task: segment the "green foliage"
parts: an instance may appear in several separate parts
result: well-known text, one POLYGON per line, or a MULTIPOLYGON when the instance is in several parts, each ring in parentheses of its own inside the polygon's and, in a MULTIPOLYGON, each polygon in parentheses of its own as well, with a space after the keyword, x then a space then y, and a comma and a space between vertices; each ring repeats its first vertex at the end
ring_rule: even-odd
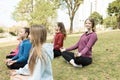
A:
POLYGON ((9 32, 12 36, 16 36, 17 35, 13 32, 9 32))
POLYGON ((103 24, 106 28, 111 27, 115 28, 113 29, 117 28, 117 25, 116 16, 111 16, 106 18, 105 18, 103 22, 103 24))
POLYGON ((3 33, 4 31, 1 27, 0 29, 0 33, 3 33))
POLYGON ((31 24, 42 24, 48 26, 50 25, 51 21, 48 20, 50 19, 54 19, 52 18, 56 17, 56 9, 54 9, 54 4, 49 1, 41 0, 37 1, 37 2, 34 7, 33 10, 33 12, 31 14, 32 20, 31 24))
POLYGON ((113 1, 111 4, 110 2, 107 10, 109 15, 111 16, 112 14, 115 15, 119 15, 120 13, 120 0, 117 0, 113 1))
POLYGON ((109 15, 112 16, 113 15, 117 17, 116 20, 117 18, 117 26, 120 30, 120 0, 117 0, 113 1, 111 4, 110 2, 107 10, 109 15))
POLYGON ((89 16, 93 18, 94 18, 96 25, 98 24, 102 24, 103 22, 103 18, 98 12, 94 12, 89 16))
POLYGON ((31 1, 33 0, 21 0, 13 13, 13 17, 16 21, 25 20, 30 21, 31 19, 30 13, 32 12, 32 2, 31 1))
POLYGON ((49 18, 53 19, 52 18, 56 17, 55 7, 54 3, 53 3, 49 0, 21 0, 13 14, 15 20, 19 21, 22 20, 27 20, 30 25, 33 24, 43 24, 47 26, 51 25, 50 24, 48 20, 49 18))

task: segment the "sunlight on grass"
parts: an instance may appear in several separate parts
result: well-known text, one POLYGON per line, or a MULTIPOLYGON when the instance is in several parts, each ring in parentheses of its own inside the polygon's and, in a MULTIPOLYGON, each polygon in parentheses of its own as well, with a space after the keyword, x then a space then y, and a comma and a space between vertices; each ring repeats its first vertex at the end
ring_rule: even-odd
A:
MULTIPOLYGON (((0 80, 9 80, 9 71, 5 64, 5 57, 8 53, 9 55, 9 52, 15 48, 15 46, 10 46, 6 47, 0 47, 0 80)), ((3 44, 3 46, 4 46, 4 45, 3 44)))
MULTIPOLYGON (((53 69, 54 80, 119 80, 120 78, 119 73, 120 75, 120 69, 119 71, 120 65, 120 35, 119 37, 120 31, 110 31, 112 32, 99 33, 98 36, 98 40, 94 47, 93 48, 93 64, 90 65, 83 68, 75 68, 69 64, 67 64, 65 60, 61 57, 55 58, 52 63, 53 69)), ((11 50, 15 48, 15 46, 9 46, 7 47, 0 47, 0 76, 0 80, 9 80, 8 70, 5 65, 4 61, 6 54, 8 54, 11 50)), ((79 36, 79 34, 75 36, 69 36, 66 38, 64 46, 67 47, 69 47, 76 43, 79 39, 80 34, 79 36)))

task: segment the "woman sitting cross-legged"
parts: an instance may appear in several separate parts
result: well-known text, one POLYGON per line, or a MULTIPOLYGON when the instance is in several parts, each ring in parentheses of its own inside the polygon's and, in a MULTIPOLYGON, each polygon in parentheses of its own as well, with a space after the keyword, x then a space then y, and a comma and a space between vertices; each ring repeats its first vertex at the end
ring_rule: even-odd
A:
POLYGON ((23 40, 20 44, 18 54, 13 57, 9 59, 6 59, 6 64, 9 69, 18 69, 25 66, 27 63, 27 62, 29 55, 30 50, 32 46, 32 44, 31 44, 29 39, 28 38, 30 31, 29 33, 29 28, 22 28, 19 34, 19 35, 22 39, 23 40))
POLYGON ((46 26, 40 25, 32 25, 30 29, 30 40, 33 46, 31 50, 31 52, 28 60, 28 64, 25 64, 27 65, 23 68, 21 68, 18 70, 12 71, 14 72, 10 74, 14 76, 12 77, 14 77, 21 74, 22 75, 29 75, 25 77, 28 77, 28 80, 53 80, 52 70, 52 66, 51 61, 52 60, 54 56, 53 55, 53 45, 51 44, 46 43, 47 31, 45 27, 46 26))
POLYGON ((95 43, 97 40, 97 34, 96 34, 94 29, 95 23, 94 25, 94 20, 90 18, 89 18, 85 20, 85 27, 87 28, 87 32, 84 33, 79 40, 75 45, 69 48, 61 48, 62 55, 65 60, 73 65, 73 66, 78 67, 86 66, 92 63, 92 48, 95 43), (73 50, 77 49, 78 49, 78 51, 75 55, 73 52, 67 52, 73 50))

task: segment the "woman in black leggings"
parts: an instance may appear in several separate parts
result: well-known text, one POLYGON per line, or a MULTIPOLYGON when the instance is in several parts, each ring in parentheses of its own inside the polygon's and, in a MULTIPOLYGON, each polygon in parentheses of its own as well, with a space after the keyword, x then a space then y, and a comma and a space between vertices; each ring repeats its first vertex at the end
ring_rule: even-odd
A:
POLYGON ((97 40, 97 34, 95 32, 94 27, 95 23, 94 25, 94 20, 92 18, 88 18, 87 20, 86 18, 85 25, 86 29, 87 27, 87 32, 86 32, 82 35, 77 43, 73 46, 69 48, 61 48, 62 55, 64 59, 71 63, 73 66, 78 67, 84 66, 88 65, 92 63, 92 48, 95 43, 97 40), (76 54, 72 52, 69 52, 69 51, 73 50, 77 49, 78 49, 78 52, 76 54))

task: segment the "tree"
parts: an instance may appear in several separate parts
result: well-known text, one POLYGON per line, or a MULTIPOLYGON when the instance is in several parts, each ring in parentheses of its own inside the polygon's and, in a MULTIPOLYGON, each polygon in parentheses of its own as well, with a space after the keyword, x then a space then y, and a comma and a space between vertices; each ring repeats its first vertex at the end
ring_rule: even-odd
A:
POLYGON ((78 9, 80 5, 83 1, 84 0, 60 0, 61 5, 63 5, 67 8, 70 21, 70 28, 69 32, 72 33, 73 31, 73 22, 75 14, 78 9))
POLYGON ((113 15, 116 16, 117 22, 117 28, 119 28, 120 30, 120 0, 117 0, 113 1, 111 4, 110 2, 107 10, 108 11, 108 15, 113 16, 113 15))
POLYGON ((55 8, 54 4, 55 3, 53 3, 49 0, 21 0, 13 14, 15 20, 18 21, 23 20, 27 20, 31 26, 31 24, 44 24, 46 26, 50 25, 49 24, 49 23, 48 19, 51 18, 55 17, 56 16, 56 12, 54 6, 55 8))
POLYGON ((94 12, 89 16, 92 17, 95 21, 96 26, 98 24, 102 24, 103 22, 103 18, 98 12, 94 12))
POLYGON ((110 16, 106 18, 105 18, 103 22, 103 26, 104 24, 106 28, 111 27, 115 28, 113 29, 117 28, 117 25, 116 16, 110 16))
POLYGON ((32 11, 32 0, 21 0, 13 13, 13 18, 17 21, 27 20, 28 22, 32 20, 30 19, 32 19, 30 15, 32 11))
POLYGON ((49 21, 48 20, 49 18, 53 19, 52 18, 56 17, 56 9, 54 7, 54 3, 50 3, 52 2, 48 0, 48 1, 43 0, 39 0, 39 2, 38 0, 34 7, 33 12, 31 14, 32 20, 32 24, 43 24, 47 26, 50 25, 49 21))

